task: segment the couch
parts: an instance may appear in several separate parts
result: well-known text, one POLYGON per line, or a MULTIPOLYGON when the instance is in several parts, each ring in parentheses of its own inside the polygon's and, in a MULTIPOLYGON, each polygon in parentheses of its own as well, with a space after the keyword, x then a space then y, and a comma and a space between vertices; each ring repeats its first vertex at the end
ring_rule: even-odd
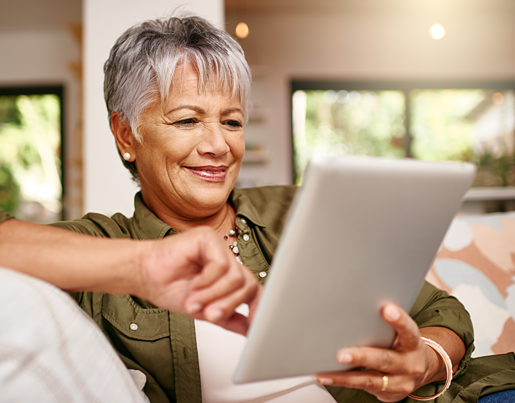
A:
POLYGON ((478 215, 466 215, 458 216, 454 219, 426 278, 431 283, 457 297, 465 306, 471 315, 475 333, 475 347, 474 357, 515 351, 515 212, 510 213, 494 213, 478 215))

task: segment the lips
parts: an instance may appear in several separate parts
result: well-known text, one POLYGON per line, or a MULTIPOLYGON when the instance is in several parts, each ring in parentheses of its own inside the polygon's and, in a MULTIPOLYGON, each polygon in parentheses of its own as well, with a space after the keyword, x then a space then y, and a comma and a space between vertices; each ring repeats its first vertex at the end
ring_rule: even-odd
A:
POLYGON ((225 166, 197 166, 195 167, 184 167, 187 169, 194 175, 197 177, 207 181, 216 182, 224 181, 225 179, 227 167, 225 166))

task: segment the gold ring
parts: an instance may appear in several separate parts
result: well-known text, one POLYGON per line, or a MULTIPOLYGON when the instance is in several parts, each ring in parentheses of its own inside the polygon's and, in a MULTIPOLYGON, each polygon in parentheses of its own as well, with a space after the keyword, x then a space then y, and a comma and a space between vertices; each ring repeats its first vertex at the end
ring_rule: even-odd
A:
POLYGON ((381 390, 382 392, 386 391, 388 384, 388 377, 385 375, 383 375, 382 380, 383 382, 381 390))

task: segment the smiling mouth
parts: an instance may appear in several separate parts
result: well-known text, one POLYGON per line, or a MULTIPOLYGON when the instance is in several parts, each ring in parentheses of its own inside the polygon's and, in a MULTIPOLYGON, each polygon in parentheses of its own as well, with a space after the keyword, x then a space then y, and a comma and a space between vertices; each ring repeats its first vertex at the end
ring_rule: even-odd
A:
POLYGON ((227 167, 225 166, 219 166, 217 167, 213 166, 209 166, 191 167, 185 166, 191 173, 197 177, 207 181, 214 182, 220 182, 225 180, 226 173, 227 167))

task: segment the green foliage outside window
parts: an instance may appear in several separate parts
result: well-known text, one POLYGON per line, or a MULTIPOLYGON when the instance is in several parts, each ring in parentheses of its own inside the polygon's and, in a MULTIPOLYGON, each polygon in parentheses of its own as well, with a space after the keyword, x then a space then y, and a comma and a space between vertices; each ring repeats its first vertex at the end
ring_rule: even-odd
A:
POLYGON ((292 95, 294 164, 297 183, 301 182, 303 173, 310 158, 317 153, 328 155, 363 155, 393 157, 412 157, 424 160, 457 161, 472 161, 478 165, 479 169, 474 186, 500 186, 515 185, 515 91, 490 89, 414 89, 371 91, 298 90, 292 95))
MULTIPOLYGON (((317 153, 328 155, 367 155, 397 157, 404 157, 407 153, 398 145, 405 135, 404 117, 405 113, 405 101, 404 94, 399 91, 354 91, 350 92, 344 91, 298 91, 294 96, 293 108, 305 108, 305 128, 294 127, 295 166, 297 182, 301 181, 303 173, 310 158, 317 153)), ((294 115, 299 112, 293 111, 294 115)))
POLYGON ((62 189, 61 184, 60 137, 60 107, 59 98, 55 95, 12 96, 0 96, 0 207, 20 218, 43 222, 58 219, 61 208, 61 201, 62 189), (40 210, 39 217, 28 217, 32 214, 21 207, 30 204, 38 207, 30 211, 40 210))
POLYGON ((411 105, 411 125, 410 132, 414 139, 412 145, 412 153, 415 158, 426 160, 474 160, 474 146, 475 133, 473 121, 466 119, 467 115, 485 99, 485 90, 471 89, 473 90, 413 90, 410 95, 411 105))
POLYGON ((0 165, 0 207, 5 211, 11 214, 15 215, 18 207, 19 201, 19 186, 14 177, 11 171, 4 165, 0 165))

